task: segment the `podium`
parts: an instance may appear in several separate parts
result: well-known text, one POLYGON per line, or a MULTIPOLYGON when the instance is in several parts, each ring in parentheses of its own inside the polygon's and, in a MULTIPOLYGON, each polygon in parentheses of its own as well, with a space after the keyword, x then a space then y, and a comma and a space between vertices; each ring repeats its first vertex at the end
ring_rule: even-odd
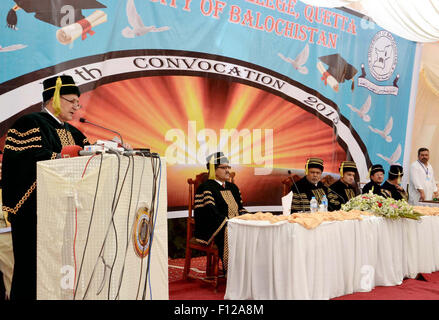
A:
POLYGON ((37 163, 37 300, 133 300, 168 299, 167 204, 166 165, 164 159, 139 156, 130 157, 112 154, 97 155, 42 161, 37 163))

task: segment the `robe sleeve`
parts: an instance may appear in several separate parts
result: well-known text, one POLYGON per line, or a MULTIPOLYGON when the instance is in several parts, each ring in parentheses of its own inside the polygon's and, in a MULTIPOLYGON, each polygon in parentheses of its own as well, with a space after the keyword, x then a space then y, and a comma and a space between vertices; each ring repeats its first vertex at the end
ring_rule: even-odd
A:
POLYGON ((211 190, 202 185, 197 190, 195 195, 194 206, 195 232, 194 230, 195 239, 200 242, 207 245, 210 243, 227 222, 227 217, 218 210, 214 196, 211 190))
POLYGON ((52 150, 47 143, 48 138, 44 133, 35 117, 30 115, 19 118, 8 131, 5 143, 2 171, 2 179, 4 184, 3 193, 3 210, 9 213, 17 214, 27 203, 30 198, 34 199, 36 186, 36 162, 42 160, 55 159, 59 150, 52 150))
POLYGON ((239 215, 241 215, 249 213, 244 207, 243 204, 242 196, 240 191, 238 187, 235 188, 237 189, 236 196, 236 201, 238 205, 238 209, 239 215))
POLYGON ((341 206, 341 204, 345 202, 345 200, 340 198, 342 197, 337 194, 338 193, 329 188, 328 189, 328 211, 333 211, 340 210, 341 206))

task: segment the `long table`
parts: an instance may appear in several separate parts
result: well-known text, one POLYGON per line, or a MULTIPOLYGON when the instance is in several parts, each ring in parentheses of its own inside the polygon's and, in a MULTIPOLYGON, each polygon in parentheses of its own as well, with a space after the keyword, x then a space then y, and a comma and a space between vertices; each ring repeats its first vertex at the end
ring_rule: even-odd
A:
POLYGON ((328 221, 311 230, 305 228, 299 224, 283 221, 272 224, 267 221, 253 221, 234 219, 228 220, 229 252, 229 259, 225 299, 327 299, 352 293, 370 291, 376 286, 391 286, 401 284, 405 277, 414 278, 419 273, 429 273, 439 270, 439 216, 423 216, 419 221, 407 219, 391 220, 375 216, 363 216, 363 220, 328 221))

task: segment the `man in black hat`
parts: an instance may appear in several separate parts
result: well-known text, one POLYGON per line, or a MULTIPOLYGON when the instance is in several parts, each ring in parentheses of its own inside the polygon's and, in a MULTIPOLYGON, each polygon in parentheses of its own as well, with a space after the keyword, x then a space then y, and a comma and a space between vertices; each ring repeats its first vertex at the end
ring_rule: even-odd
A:
POLYGON ((384 174, 385 172, 381 164, 375 164, 370 168, 369 173, 371 181, 364 186, 362 190, 363 195, 370 192, 368 191, 372 191, 372 193, 378 195, 386 197, 388 197, 387 193, 383 192, 381 185, 383 183, 384 179, 384 174))
POLYGON ((406 192, 400 185, 401 179, 403 175, 403 167, 399 165, 391 165, 388 174, 388 180, 383 183, 382 187, 383 191, 387 193, 389 197, 391 197, 396 200, 400 200, 402 199, 407 200, 408 196, 406 192))
MULTIPOLYGON (((291 186, 291 190, 293 194, 291 213, 302 211, 310 211, 310 202, 313 196, 319 204, 324 196, 328 197, 328 188, 320 181, 324 168, 322 159, 318 158, 310 158, 306 160, 305 171, 305 176, 296 183, 291 186)), ((331 201, 328 204, 328 210, 333 210, 331 201)))
POLYGON ((356 189, 353 186, 355 182, 355 175, 358 173, 355 162, 351 161, 343 161, 340 166, 340 179, 334 183, 329 187, 329 198, 331 203, 334 210, 340 210, 342 204, 346 203, 357 195, 356 189))
POLYGON ((195 196, 194 210, 195 228, 194 235, 197 241, 203 244, 207 245, 214 241, 218 248, 224 271, 227 270, 228 261, 227 228, 226 226, 227 220, 242 214, 249 213, 243 206, 240 190, 234 183, 230 182, 230 167, 229 162, 222 152, 218 152, 207 156, 207 168, 209 171, 209 179, 197 188, 195 196))
POLYGON ((71 76, 62 75, 46 79, 43 83, 43 111, 25 115, 19 118, 8 131, 5 143, 2 172, 3 194, 3 211, 8 211, 8 219, 11 223, 14 257, 15 261, 10 299, 36 299, 36 235, 37 231, 36 192, 36 163, 39 161, 59 158, 67 155, 75 157, 85 144, 89 144, 88 140, 78 129, 67 123, 81 107, 79 100, 80 93, 71 76))

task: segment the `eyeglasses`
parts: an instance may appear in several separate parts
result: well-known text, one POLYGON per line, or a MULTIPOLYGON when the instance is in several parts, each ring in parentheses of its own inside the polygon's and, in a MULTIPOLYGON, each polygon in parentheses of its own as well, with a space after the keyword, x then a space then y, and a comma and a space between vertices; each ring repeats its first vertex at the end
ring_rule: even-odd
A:
POLYGON ((77 109, 81 109, 82 108, 82 104, 81 106, 79 100, 75 99, 70 100, 62 96, 59 96, 63 99, 69 102, 77 109))
POLYGON ((230 171, 231 167, 232 166, 218 166, 217 168, 225 169, 229 169, 230 171))

